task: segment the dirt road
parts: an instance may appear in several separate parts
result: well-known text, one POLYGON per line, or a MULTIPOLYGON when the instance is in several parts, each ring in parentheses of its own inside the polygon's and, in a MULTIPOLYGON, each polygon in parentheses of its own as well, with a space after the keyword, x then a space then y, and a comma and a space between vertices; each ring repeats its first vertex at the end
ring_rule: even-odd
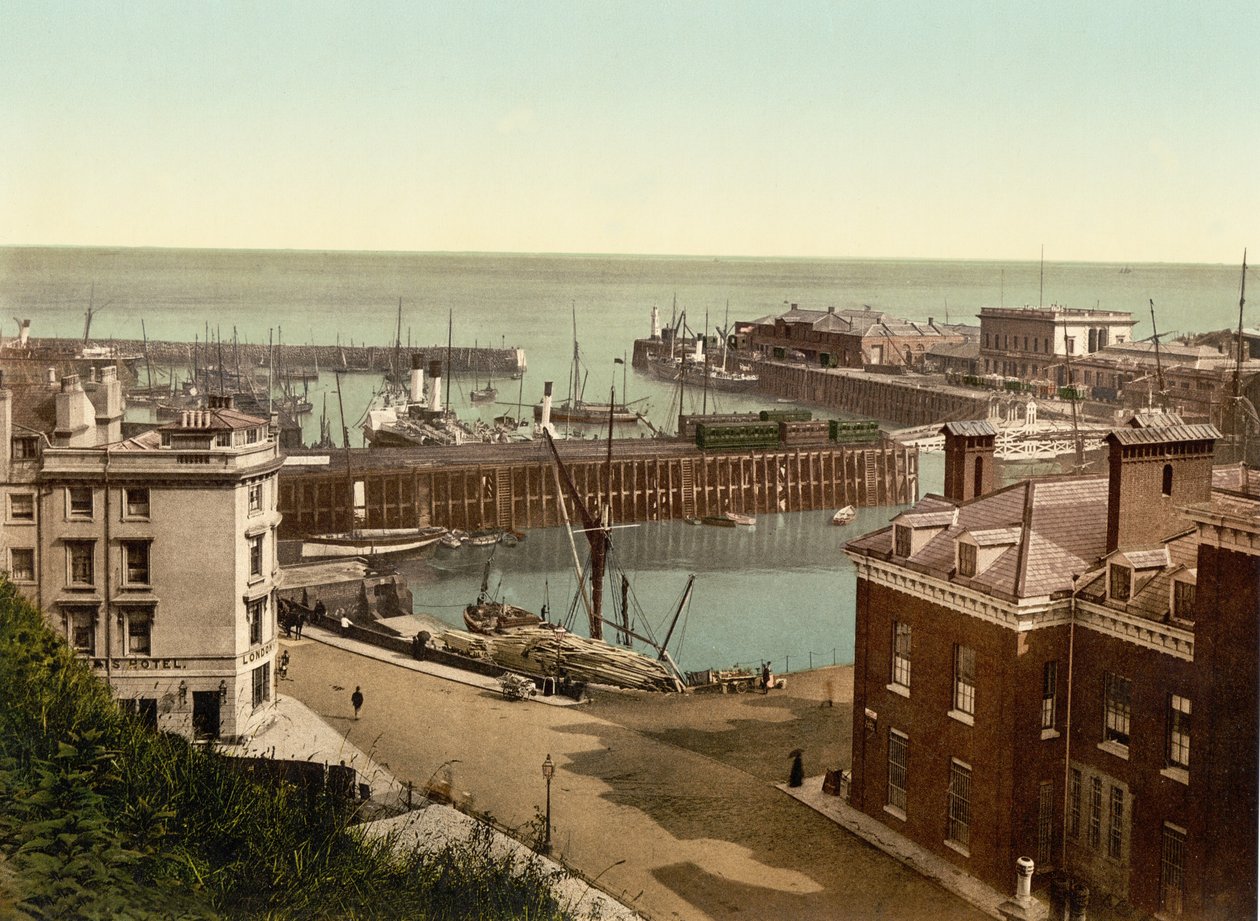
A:
POLYGON ((790 676, 787 690, 768 694, 673 696, 599 693, 589 706, 562 708, 507 701, 492 693, 449 682, 304 639, 289 646, 292 658, 284 692, 300 699, 403 780, 423 787, 433 776, 452 769, 456 789, 467 793, 474 808, 518 829, 540 822, 546 794, 540 765, 549 753, 558 766, 552 785, 552 827, 556 854, 651 919, 797 919, 977 919, 986 917, 771 786, 787 778, 792 748, 803 748, 808 775, 839 765, 848 749, 849 680, 843 668, 790 676), (349 695, 358 684, 367 698, 356 722, 349 695))

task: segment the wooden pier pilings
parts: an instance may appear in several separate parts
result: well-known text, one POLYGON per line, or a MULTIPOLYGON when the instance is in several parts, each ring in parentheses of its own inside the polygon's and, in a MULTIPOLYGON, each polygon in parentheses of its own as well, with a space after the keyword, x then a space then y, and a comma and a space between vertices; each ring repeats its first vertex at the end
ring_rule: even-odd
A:
MULTIPOLYGON (((646 447, 640 440, 623 452, 619 447, 611 466, 611 488, 606 488, 605 458, 590 448, 563 458, 577 489, 591 510, 608 500, 615 521, 627 523, 719 515, 727 511, 756 514, 856 506, 909 504, 917 498, 917 451, 889 442, 859 448, 824 445, 787 449, 706 454, 687 444, 667 443, 646 447)), ((475 451, 443 449, 400 453, 396 458, 353 458, 348 473, 342 458, 335 468, 286 467, 280 478, 281 537, 287 539, 351 528, 351 496, 362 496, 358 525, 375 529, 434 525, 471 530, 494 527, 520 529, 562 525, 561 491, 554 462, 539 444, 480 446, 486 457, 479 463, 475 451)), ((578 516, 568 500, 564 508, 571 523, 578 516)))

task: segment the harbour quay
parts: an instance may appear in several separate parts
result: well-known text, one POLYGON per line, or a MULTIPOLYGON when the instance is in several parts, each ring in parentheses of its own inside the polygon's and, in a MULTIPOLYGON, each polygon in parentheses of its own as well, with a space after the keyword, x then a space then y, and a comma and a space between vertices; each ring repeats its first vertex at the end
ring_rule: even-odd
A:
MULTIPOLYGON (((610 460, 608 441, 560 441, 555 445, 583 501, 590 507, 611 506, 613 520, 624 523, 691 519, 734 512, 753 515, 854 506, 906 505, 918 497, 918 450, 887 440, 865 445, 821 444, 733 451, 702 451, 694 443, 649 439, 613 440, 610 460)), ((516 529, 559 526, 575 517, 571 502, 560 503, 564 490, 545 442, 337 451, 295 451, 288 456, 279 476, 279 508, 283 516, 281 538, 290 539, 356 527, 391 528, 432 525, 469 530, 489 527, 516 529)))

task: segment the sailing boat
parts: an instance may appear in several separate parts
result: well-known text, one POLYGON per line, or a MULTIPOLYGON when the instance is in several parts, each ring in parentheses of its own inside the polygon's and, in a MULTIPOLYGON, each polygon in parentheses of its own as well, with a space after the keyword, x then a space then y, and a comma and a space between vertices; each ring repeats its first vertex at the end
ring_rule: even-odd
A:
MULTIPOLYGON (((681 339, 677 333, 671 339, 671 349, 669 353, 651 360, 648 367, 652 374, 659 379, 676 382, 683 378, 690 384, 730 392, 746 392, 756 389, 759 382, 758 375, 735 368, 727 368, 727 348, 723 344, 721 365, 710 363, 704 335, 693 334, 691 351, 685 351, 687 325, 685 309, 680 316, 679 326, 683 332, 681 339), (685 347, 681 355, 674 355, 674 345, 677 341, 685 347)), ((719 334, 725 335, 724 331, 718 330, 719 334)))
POLYGON ((493 402, 497 395, 497 389, 493 386, 492 375, 492 371, 485 387, 475 389, 470 392, 469 398, 472 403, 486 403, 493 402))
MULTIPOLYGON (((536 624, 512 624, 515 619, 526 621, 536 616, 491 598, 487 592, 489 568, 488 562, 477 602, 465 608, 465 622, 476 634, 449 630, 443 638, 448 648, 467 655, 492 659, 498 666, 558 682, 561 690, 570 682, 587 682, 640 690, 682 692, 686 683, 667 649, 682 612, 687 608, 695 578, 691 575, 662 642, 655 642, 648 627, 637 628, 631 621, 629 582, 623 576, 621 595, 621 623, 603 618, 603 582, 607 566, 611 527, 608 507, 596 518, 583 500, 564 465, 549 432, 543 431, 556 465, 556 476, 578 513, 582 530, 590 544, 590 581, 580 569, 571 530, 567 530, 579 575, 578 598, 588 613, 590 638, 577 635, 563 626, 538 618, 536 624), (621 647, 603 639, 603 625, 613 626, 626 645, 621 647), (635 639, 653 649, 654 657, 626 647, 635 639)), ((563 520, 569 524, 565 501, 559 503, 563 520)), ((612 442, 609 438, 609 466, 612 442)))
MULTIPOLYGON (((576 326, 576 310, 574 305, 573 312, 573 354, 570 371, 570 396, 565 400, 551 406, 550 417, 552 423, 564 423, 582 425, 598 425, 611 416, 614 423, 636 423, 641 415, 631 407, 640 400, 630 403, 593 403, 584 401, 583 396, 586 375, 582 365, 576 326)), ((534 422, 541 422, 543 413, 543 403, 534 404, 534 422)))
POLYGON ((347 496, 350 502, 350 529, 345 531, 308 535, 302 539, 301 556, 306 559, 363 556, 387 557, 406 555, 415 556, 432 552, 440 539, 448 533, 446 528, 438 526, 424 526, 412 528, 357 528, 362 484, 354 481, 352 471, 348 429, 346 425, 341 395, 341 381, 339 372, 337 378, 338 401, 342 420, 343 445, 346 453, 347 496))
POLYGON ((465 623, 470 631, 481 634, 491 635, 525 627, 535 627, 542 623, 542 618, 532 612, 492 597, 488 590, 489 576, 494 554, 492 553, 485 563, 480 590, 476 601, 466 606, 463 613, 465 623))

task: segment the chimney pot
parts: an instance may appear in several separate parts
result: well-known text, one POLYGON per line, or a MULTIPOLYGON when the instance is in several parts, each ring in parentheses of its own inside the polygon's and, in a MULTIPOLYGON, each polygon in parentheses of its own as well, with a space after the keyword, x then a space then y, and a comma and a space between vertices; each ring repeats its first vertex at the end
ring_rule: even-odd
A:
POLYGON ((1019 857, 1017 863, 1016 898, 1021 901, 1028 901, 1031 897, 1031 885, 1035 869, 1034 861, 1027 857, 1019 857))

